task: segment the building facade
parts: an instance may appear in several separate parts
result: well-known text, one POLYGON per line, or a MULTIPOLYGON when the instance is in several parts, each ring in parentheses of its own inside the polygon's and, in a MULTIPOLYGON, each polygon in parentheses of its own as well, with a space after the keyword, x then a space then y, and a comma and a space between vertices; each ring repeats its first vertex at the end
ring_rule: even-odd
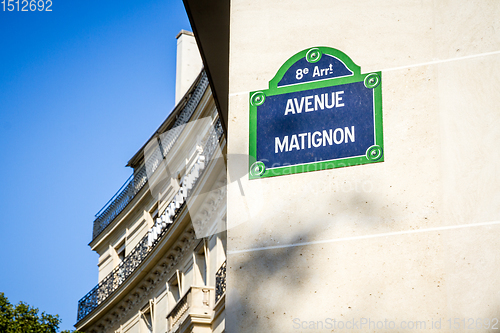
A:
MULTIPOLYGON (((496 237, 500 232, 500 179, 497 169, 499 164, 500 90, 500 2, 484 0, 433 1, 421 0, 317 1, 219 0, 210 5, 201 0, 184 0, 204 53, 208 72, 227 66, 226 88, 214 78, 217 97, 227 95, 228 173, 239 174, 251 171, 249 161, 231 159, 232 155, 251 154, 252 140, 276 139, 263 132, 251 132, 252 113, 261 101, 251 99, 254 93, 270 91, 273 78, 281 78, 285 64, 300 64, 295 56, 315 48, 333 48, 348 56, 365 73, 379 73, 383 124, 383 161, 258 179, 241 178, 241 189, 232 183, 228 184, 228 261, 227 332, 439 332, 492 331, 498 328, 500 305, 500 245, 496 237), (210 21, 227 22, 228 39, 217 39, 217 33, 206 37, 200 33, 223 27, 209 25, 210 21), (207 46, 219 42, 227 60, 207 46)), ((336 110, 321 110, 325 122, 335 120, 336 110)), ((282 136, 310 132, 290 127, 282 136)), ((320 111, 285 115, 302 119, 320 111)), ((299 137, 298 148, 313 152, 299 137)), ((296 92, 298 84, 292 87, 276 88, 296 92)), ((281 152, 281 163, 288 163, 285 152, 281 152)), ((363 129, 356 127, 356 141, 363 129)), ((300 97, 294 106, 300 110, 300 97)), ((287 113, 284 102, 281 117, 287 113)), ((274 102, 269 95, 264 103, 274 102)))
POLYGON ((201 62, 193 35, 183 31, 178 35, 177 92, 177 105, 170 115, 146 143, 131 159, 128 164, 135 171, 128 181, 96 216, 90 247, 99 254, 99 284, 79 301, 76 328, 83 333, 225 332, 226 202, 225 182, 226 172, 224 160, 226 141, 206 74, 181 62, 198 60, 201 68, 201 62))
MULTIPOLYGON (((183 0, 199 45, 215 105, 225 133, 222 148, 227 160, 227 272, 227 292, 224 296, 224 329, 229 332, 439 332, 492 331, 499 328, 500 296, 500 245, 496 237, 500 230, 500 181, 496 166, 500 164, 499 133, 500 6, 497 1, 462 0, 456 1, 354 1, 183 0), (276 84, 293 68, 298 80, 305 74, 303 64, 314 67, 318 50, 341 60, 357 76, 375 74, 361 88, 378 89, 379 126, 383 126, 383 149, 357 158, 370 163, 331 163, 335 166, 259 178, 266 168, 251 168, 268 162, 249 158, 270 135, 253 126, 264 102, 280 92, 297 93, 303 87, 325 88, 324 84, 351 84, 349 76, 332 76, 304 86, 301 82, 281 89, 276 84)), ((153 304, 169 304, 156 333, 192 327, 193 318, 208 319, 202 315, 187 317, 189 305, 198 296, 182 287, 190 269, 176 261, 160 279, 164 285, 149 287, 162 273, 146 261, 110 296, 97 290, 81 301, 97 305, 82 316, 76 328, 99 331, 146 327, 154 320, 153 304), (118 310, 128 308, 123 318, 118 310), (138 281, 129 288, 126 281, 138 281)), ((173 237, 147 239, 159 253, 149 256, 168 266, 176 257, 170 250, 191 254, 193 264, 202 257, 200 243, 189 245, 186 252, 166 240, 187 240, 174 223, 167 230, 173 237)), ((102 278, 111 274, 107 272, 105 250, 113 248, 119 259, 121 235, 128 233, 125 222, 119 232, 112 221, 90 244, 102 255, 102 278)), ((307 101, 320 95, 309 94, 300 99, 283 99, 282 116, 306 116, 307 101)), ((204 226, 200 217, 184 223, 208 238, 207 244, 216 243, 218 226, 204 226)), ((283 135, 303 139, 284 150, 305 148, 309 135, 290 126, 283 135)), ((213 296, 211 329, 220 330, 217 297, 213 296)), ((282 153, 279 167, 290 164, 283 152, 284 141, 278 141, 274 154, 282 153)), ((220 256, 209 275, 216 276, 226 261, 220 256)), ((337 119, 333 110, 322 110, 326 123, 337 119)), ((348 132, 352 142, 356 142, 361 128, 348 132)), ((152 196, 162 197, 161 183, 152 196)), ((147 212, 156 214, 152 198, 147 212)), ((155 224, 151 218, 143 237, 155 224)), ((321 69, 320 75, 329 75, 326 67, 321 69)), ((314 123, 323 132, 321 120, 314 123)), ((349 95, 356 101, 356 89, 349 95)), ((326 135, 321 146, 329 145, 326 135)))

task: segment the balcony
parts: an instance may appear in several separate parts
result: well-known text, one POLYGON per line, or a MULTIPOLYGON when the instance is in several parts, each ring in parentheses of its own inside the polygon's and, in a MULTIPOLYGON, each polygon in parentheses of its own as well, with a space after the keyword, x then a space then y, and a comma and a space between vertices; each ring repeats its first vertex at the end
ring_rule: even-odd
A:
POLYGON ((168 332, 177 332, 187 316, 191 317, 190 323, 210 324, 213 310, 213 304, 210 303, 214 292, 214 287, 206 287, 192 286, 181 299, 177 303, 167 316, 167 324, 168 332))
MULTIPOLYGON (((147 177, 146 166, 144 165, 135 171, 118 191, 96 215, 93 225, 93 234, 92 239, 94 239, 122 212, 147 182, 147 177)), ((182 125, 188 122, 199 103, 208 85, 208 80, 206 75, 203 71, 200 81, 190 97, 187 103, 178 116, 171 129, 168 133, 166 139, 168 144, 162 147, 164 157, 168 152, 176 141, 182 130, 182 125)), ((158 156, 159 160, 162 156, 158 156)))
MULTIPOLYGON (((77 322, 82 320, 114 293, 141 264, 149 255, 156 246, 164 237, 167 233, 171 225, 175 223, 185 206, 185 201, 181 206, 176 209, 172 219, 173 223, 167 225, 155 239, 151 242, 147 234, 143 237, 132 251, 125 257, 121 263, 96 286, 82 298, 78 301, 78 307, 77 322)), ((202 147, 202 154, 204 155, 206 163, 208 163, 219 145, 223 132, 220 119, 217 119, 213 128, 203 142, 202 147)), ((206 168, 205 168, 192 186, 195 188, 206 168)), ((192 194, 188 191, 188 197, 192 194)))

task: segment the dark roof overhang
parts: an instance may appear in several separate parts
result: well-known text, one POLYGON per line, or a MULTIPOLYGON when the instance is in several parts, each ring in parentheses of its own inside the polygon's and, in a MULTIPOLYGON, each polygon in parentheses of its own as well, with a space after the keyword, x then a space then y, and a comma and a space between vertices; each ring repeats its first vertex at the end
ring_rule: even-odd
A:
POLYGON ((229 38, 230 16, 230 0, 183 0, 198 46, 209 81, 225 134, 227 138, 228 113, 229 66, 229 38))

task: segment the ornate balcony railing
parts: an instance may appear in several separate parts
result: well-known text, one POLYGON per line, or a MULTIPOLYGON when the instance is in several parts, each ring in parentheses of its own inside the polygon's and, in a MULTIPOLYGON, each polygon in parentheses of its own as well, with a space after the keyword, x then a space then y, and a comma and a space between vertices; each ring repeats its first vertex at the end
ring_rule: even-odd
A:
MULTIPOLYGON (((128 204, 143 187, 147 182, 146 164, 141 167, 135 171, 113 197, 105 205, 96 215, 93 227, 93 235, 92 239, 94 239, 119 215, 128 204)), ((201 99, 208 85, 208 80, 205 72, 203 72, 200 82, 189 99, 186 105, 180 113, 171 130, 168 131, 164 140, 167 144, 162 146, 163 156, 166 156, 169 151, 182 131, 182 125, 188 122, 201 99)), ((157 166, 162 156, 157 156, 157 161, 149 161, 157 166)), ((154 172, 155 167, 149 169, 154 172)))
POLYGON ((224 261, 224 262, 219 269, 216 274, 216 287, 215 302, 217 302, 224 294, 226 290, 226 267, 227 261, 224 261))
POLYGON ((169 328, 173 327, 178 321, 188 310, 191 302, 188 302, 188 298, 190 298, 191 294, 191 289, 189 289, 187 293, 180 299, 171 311, 167 316, 167 319, 169 328))
MULTIPOLYGON (((79 300, 78 304, 77 323, 89 314, 115 291, 118 287, 122 285, 125 281, 146 258, 151 252, 167 232, 171 225, 167 225, 153 242, 151 246, 148 246, 148 233, 143 237, 135 247, 113 271, 106 276, 102 281, 83 297, 79 300)), ((207 163, 209 162, 219 144, 223 131, 220 120, 218 118, 213 129, 209 134, 203 145, 203 154, 207 163)), ((174 223, 186 204, 185 201, 175 212, 173 219, 174 223)), ((193 185, 193 190, 201 178, 200 176, 193 185)), ((192 193, 188 192, 188 197, 192 193)))

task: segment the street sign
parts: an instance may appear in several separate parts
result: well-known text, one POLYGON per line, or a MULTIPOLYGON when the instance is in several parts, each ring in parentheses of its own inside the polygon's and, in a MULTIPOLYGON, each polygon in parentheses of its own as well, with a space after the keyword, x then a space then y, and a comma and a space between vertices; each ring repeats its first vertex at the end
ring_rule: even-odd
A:
POLYGON ((381 72, 361 74, 360 69, 347 55, 340 51, 329 47, 316 47, 301 51, 292 57, 280 68, 275 76, 269 83, 269 89, 250 93, 249 178, 253 179, 379 162, 384 161, 382 121, 382 91, 381 72))

